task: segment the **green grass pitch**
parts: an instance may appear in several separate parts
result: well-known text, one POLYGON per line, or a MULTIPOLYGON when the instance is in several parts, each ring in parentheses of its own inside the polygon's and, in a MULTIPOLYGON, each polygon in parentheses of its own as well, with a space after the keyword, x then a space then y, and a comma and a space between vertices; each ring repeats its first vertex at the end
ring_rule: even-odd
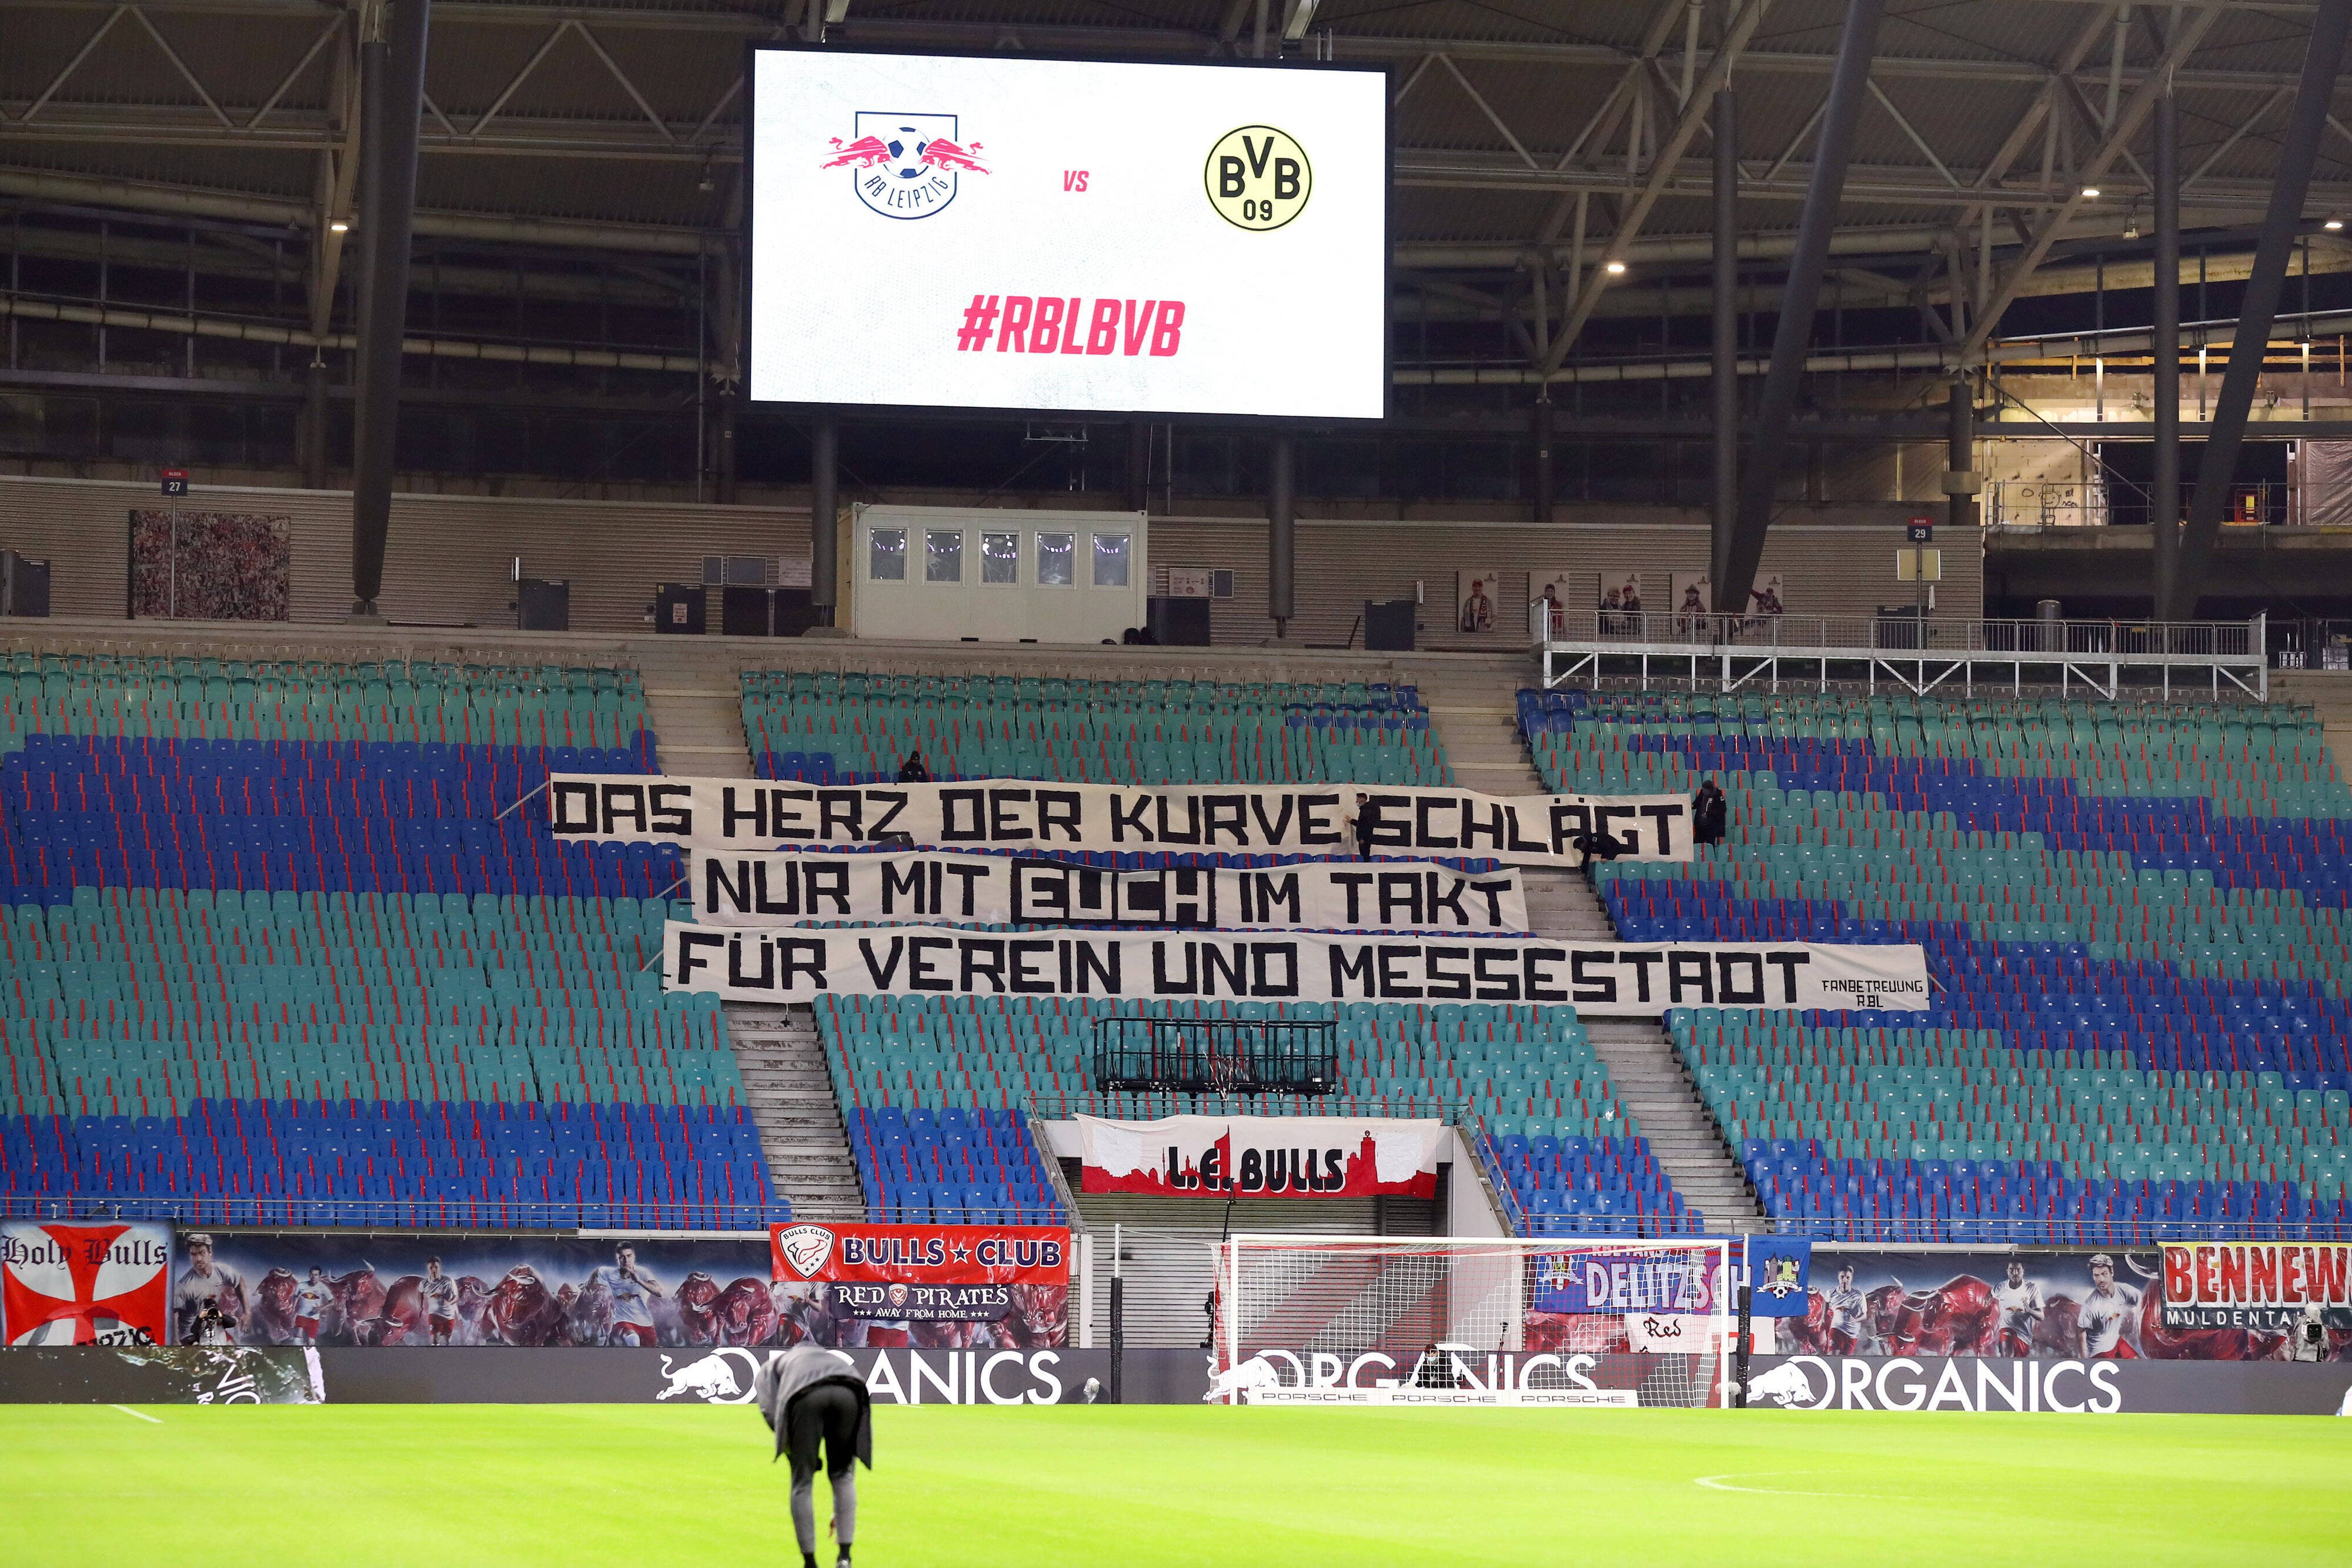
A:
MULTIPOLYGON (((2291 1417, 1994 1416, 1752 1412, 1397 1412, 1154 1407, 1070 1409, 877 1406, 877 1470, 861 1476, 861 1564, 1298 1564, 1560 1563, 2352 1563, 2352 1421, 2291 1417)), ((660 1564, 794 1566, 782 1467, 769 1464, 766 1429, 749 1407, 533 1406, 109 1407, 0 1406, 1 1559, 19 1568, 69 1564, 340 1563, 660 1564)))

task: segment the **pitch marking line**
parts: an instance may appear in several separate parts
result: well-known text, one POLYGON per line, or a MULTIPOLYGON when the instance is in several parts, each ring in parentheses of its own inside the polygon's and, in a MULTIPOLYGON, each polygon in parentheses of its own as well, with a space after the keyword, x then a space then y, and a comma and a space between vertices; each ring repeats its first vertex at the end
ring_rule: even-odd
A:
POLYGON ((1881 1494, 1760 1488, 1733 1484, 1735 1479, 1745 1478, 1821 1475, 1832 1472, 1803 1470, 1733 1472, 1695 1479, 1695 1484, 1705 1488, 1728 1492, 1765 1495, 1851 1499, 1876 1500, 1910 1500, 1890 1498, 1881 1494))
POLYGON ((123 1414, 150 1424, 163 1424, 160 1419, 120 1404, 110 1406, 123 1414))

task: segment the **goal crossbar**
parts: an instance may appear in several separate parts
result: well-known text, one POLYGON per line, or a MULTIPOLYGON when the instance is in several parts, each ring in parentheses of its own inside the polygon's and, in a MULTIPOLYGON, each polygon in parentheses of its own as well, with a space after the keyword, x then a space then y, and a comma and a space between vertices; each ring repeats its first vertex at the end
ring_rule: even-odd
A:
POLYGON ((1734 1346, 1734 1242, 1717 1238, 1408 1238, 1255 1232, 1232 1235, 1218 1245, 1213 1344, 1217 1382, 1227 1396, 1282 1404, 1687 1406, 1721 1404, 1729 1384, 1734 1346))

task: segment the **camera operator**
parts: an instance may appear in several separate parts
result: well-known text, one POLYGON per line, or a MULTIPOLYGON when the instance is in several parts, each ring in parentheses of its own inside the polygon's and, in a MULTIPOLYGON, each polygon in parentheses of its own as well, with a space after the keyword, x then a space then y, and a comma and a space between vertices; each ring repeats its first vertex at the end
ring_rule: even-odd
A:
POLYGON ((216 1297, 205 1297, 184 1338, 184 1344, 211 1347, 225 1347, 230 1344, 234 1321, 220 1309, 216 1297))

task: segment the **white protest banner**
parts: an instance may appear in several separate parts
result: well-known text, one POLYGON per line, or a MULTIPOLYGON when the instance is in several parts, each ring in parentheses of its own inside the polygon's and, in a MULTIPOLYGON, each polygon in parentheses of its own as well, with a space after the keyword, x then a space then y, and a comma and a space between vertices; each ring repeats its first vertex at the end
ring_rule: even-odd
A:
POLYGON ((1912 1011, 1930 1005, 1923 950, 1919 946, 1783 944, 1571 944, 1522 936, 1428 937, 1270 932, 1098 933, 1077 930, 1005 935, 915 925, 836 929, 717 928, 674 921, 665 927, 665 988, 769 1004, 805 1001, 820 995, 1016 996, 1156 998, 1570 1004, 1589 1016, 1657 1017, 1672 1007, 1912 1011))
POLYGON ((934 853, 694 852, 691 881, 699 924, 769 927, 803 921, 850 920, 887 924, 914 919, 1027 925, 1097 925, 1225 928, 1293 927, 1517 932, 1528 930, 1524 889, 1515 870, 1475 876, 1426 862, 1319 862, 1265 868, 1174 868, 1118 872, 1046 860, 934 853))
POLYGON ((1474 791, 1339 784, 1150 788, 1024 780, 826 787, 753 780, 558 773, 551 776, 545 806, 551 829, 558 838, 750 850, 877 845, 901 835, 917 846, 1041 852, 1354 852, 1348 819, 1360 813, 1370 821, 1370 848, 1378 855, 1493 859, 1528 864, 1581 865, 1576 840, 1602 826, 1625 846, 1622 859, 1689 861, 1691 800, 1685 796, 1486 796, 1474 791))
POLYGON ((1391 1196, 1434 1197, 1438 1151, 1447 1130, 1440 1121, 1346 1117, 1276 1117, 1178 1115, 1145 1122, 1111 1121, 1081 1114, 1076 1117, 1082 1150, 1082 1191, 1227 1198, 1244 1196, 1342 1197, 1391 1196))

